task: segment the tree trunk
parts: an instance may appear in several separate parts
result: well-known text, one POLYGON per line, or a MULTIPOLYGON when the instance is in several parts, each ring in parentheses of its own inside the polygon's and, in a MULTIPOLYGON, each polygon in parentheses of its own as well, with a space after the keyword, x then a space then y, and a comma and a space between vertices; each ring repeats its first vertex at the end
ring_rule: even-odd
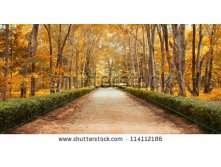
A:
POLYGON ((113 85, 111 84, 112 72, 112 61, 110 60, 108 60, 109 70, 109 86, 113 85))
POLYGON ((185 26, 184 24, 180 24, 178 28, 178 25, 172 25, 173 29, 173 32, 175 40, 175 46, 177 51, 176 55, 177 69, 177 73, 179 89, 179 95, 182 96, 186 96, 185 85, 185 49, 185 26))
POLYGON ((35 96, 36 88, 36 78, 35 74, 36 70, 35 71, 36 67, 36 64, 35 66, 36 60, 36 53, 38 44, 37 39, 38 34, 39 24, 34 24, 32 29, 32 33, 30 34, 32 34, 29 39, 29 42, 28 46, 29 56, 32 57, 32 68, 31 73, 32 71, 31 82, 31 96, 35 96), (33 47, 32 45, 33 42, 33 47))
POLYGON ((96 71, 97 65, 95 60, 94 67, 94 86, 95 88, 97 84, 96 83, 96 73, 97 69, 96 71))
POLYGON ((195 24, 191 25, 193 26, 192 29, 193 32, 192 33, 193 38, 192 39, 192 95, 196 96, 197 94, 196 79, 196 56, 195 51, 196 35, 196 26, 195 24))
POLYGON ((212 75, 213 67, 214 51, 214 45, 216 26, 217 25, 213 24, 212 29, 212 31, 210 37, 210 43, 209 58, 207 59, 206 70, 207 68, 206 73, 206 77, 204 89, 204 93, 210 93, 212 90, 212 75))
MULTIPOLYGON (((137 52, 137 40, 134 40, 134 55, 136 59, 137 74, 137 80, 136 78, 137 81, 136 86, 139 87, 140 87, 140 73, 139 60, 139 56, 137 52)), ((138 26, 137 24, 136 28, 135 32, 136 30, 135 35, 136 39, 138 39, 138 26)))
POLYGON ((165 56, 164 41, 164 37, 163 39, 161 31, 161 27, 159 24, 157 27, 158 35, 160 40, 161 52, 161 92, 164 92, 165 78, 165 66, 164 68, 165 60, 165 56))
POLYGON ((61 73, 62 61, 61 46, 61 24, 59 24, 59 28, 58 43, 58 47, 57 62, 56 67, 58 71, 58 78, 56 92, 60 92, 61 86, 61 73))
POLYGON ((7 93, 8 77, 8 61, 9 45, 9 24, 4 25, 6 26, 5 33, 5 59, 4 74, 4 80, 2 88, 2 101, 6 101, 7 97, 6 95, 7 93))
POLYGON ((44 24, 44 26, 46 30, 48 35, 49 47, 50 63, 49 67, 50 71, 50 94, 55 93, 54 88, 54 84, 55 84, 52 76, 53 74, 53 56, 52 58, 53 54, 52 42, 51 37, 51 26, 49 23, 48 26, 44 24))
MULTIPOLYGON (((11 34, 10 45, 10 49, 11 47, 10 56, 11 54, 10 58, 11 56, 10 61, 10 66, 13 67, 13 38, 11 34)), ((11 83, 10 86, 10 97, 12 97, 13 87, 13 72, 11 69, 10 76, 11 83)))
POLYGON ((131 41, 130 36, 129 38, 129 47, 130 55, 130 59, 131 63, 130 61, 131 67, 131 86, 134 87, 134 74, 135 70, 134 65, 134 60, 132 52, 131 41))
POLYGON ((169 49, 169 41, 167 25, 165 24, 164 24, 160 26, 162 26, 162 27, 164 39, 165 48, 167 59, 168 64, 169 72, 168 76, 165 82, 165 86, 164 93, 168 93, 173 94, 173 88, 172 84, 173 78, 174 66, 174 62, 172 62, 172 61, 169 49))
POLYGON ((202 32, 202 26, 200 23, 199 28, 199 40, 197 52, 196 65, 196 76, 195 87, 195 91, 193 95, 199 96, 200 84, 201 73, 202 69, 202 65, 204 60, 204 55, 203 57, 200 62, 200 54, 202 42, 203 37, 202 32))
POLYGON ((155 74, 154 59, 154 45, 155 29, 156 25, 146 25, 147 36, 149 49, 149 60, 148 64, 149 78, 149 83, 151 91, 154 91, 155 87, 154 82, 155 74))
POLYGON ((64 47, 65 47, 66 42, 71 30, 71 24, 69 25, 68 30, 66 34, 63 43, 61 40, 61 34, 62 26, 63 25, 59 24, 59 30, 58 45, 57 63, 56 68, 57 66, 58 72, 58 78, 60 79, 58 79, 56 92, 60 92, 62 87, 62 80, 64 73, 62 72, 63 60, 63 55, 62 57, 64 47))
POLYGON ((78 89, 78 59, 79 53, 77 49, 76 50, 76 60, 75 64, 76 62, 75 67, 75 78, 76 76, 75 81, 75 88, 78 89))
POLYGON ((147 66, 146 62, 147 62, 146 52, 146 48, 145 35, 145 28, 143 24, 142 28, 142 32, 143 42, 143 46, 142 44, 143 48, 143 69, 144 83, 144 88, 146 88, 147 78, 148 78, 147 75, 146 66, 147 66))
POLYGON ((26 64, 22 71, 23 79, 22 83, 21 81, 20 91, 21 89, 20 97, 22 98, 26 98, 27 92, 27 82, 25 81, 27 74, 27 66, 26 64))

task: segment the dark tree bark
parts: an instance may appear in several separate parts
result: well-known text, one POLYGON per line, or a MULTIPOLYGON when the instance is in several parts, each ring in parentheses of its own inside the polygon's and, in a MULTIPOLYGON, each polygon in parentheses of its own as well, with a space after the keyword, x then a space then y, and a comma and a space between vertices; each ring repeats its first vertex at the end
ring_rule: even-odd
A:
POLYGON ((155 35, 155 31, 156 25, 146 25, 146 29, 148 42, 149 50, 149 59, 148 63, 149 79, 149 83, 151 91, 154 91, 155 87, 154 82, 155 75, 154 58, 154 47, 155 35))
MULTIPOLYGON (((196 35, 196 27, 197 26, 193 25, 193 32, 192 49, 192 90, 186 81, 187 90, 194 96, 199 96, 199 92, 200 80, 202 68, 203 63, 205 56, 205 55, 203 56, 201 60, 200 59, 200 53, 202 42, 203 37, 202 32, 202 25, 199 25, 199 41, 197 51, 197 58, 196 55, 195 51, 196 35)), ((208 69, 208 63, 206 66, 206 69, 208 69)))
MULTIPOLYGON (((13 42, 16 38, 16 35, 14 35, 15 39, 13 37, 13 33, 11 33, 11 38, 9 39, 10 41, 10 66, 13 67, 13 42)), ((10 92, 10 97, 12 97, 13 83, 12 85, 13 81, 12 83, 13 79, 13 70, 11 70, 10 73, 10 79, 11 81, 10 88, 9 92, 10 90, 9 94, 10 92)))
POLYGON ((29 55, 32 59, 32 66, 31 70, 32 74, 31 79, 31 96, 35 96, 36 88, 36 78, 34 73, 36 72, 36 53, 38 44, 37 39, 38 34, 39 24, 34 24, 32 30, 32 34, 29 39, 28 49, 29 51, 29 55))
POLYGON ((97 67, 96 60, 94 63, 94 86, 95 88, 97 84, 95 83, 97 82, 96 79, 96 75, 97 71, 96 73, 97 69, 96 71, 97 67))
POLYGON ((201 62, 200 59, 200 53, 202 42, 203 37, 202 32, 202 26, 200 23, 199 28, 199 40, 197 52, 196 67, 196 74, 195 91, 194 95, 199 96, 200 82, 202 67, 202 66, 205 56, 202 57, 201 62))
POLYGON ((173 61, 172 60, 169 49, 169 41, 168 32, 167 25, 165 24, 163 24, 162 27, 164 39, 165 48, 167 59, 168 64, 169 72, 168 76, 165 82, 165 86, 164 93, 168 93, 173 94, 173 88, 172 84, 173 80, 174 66, 175 66, 173 61))
POLYGON ((196 67, 196 55, 195 51, 196 35, 196 26, 194 23, 192 26, 192 32, 193 30, 192 34, 193 38, 192 39, 192 86, 193 92, 192 90, 192 95, 196 95, 197 90, 195 89, 197 89, 196 86, 196 69, 195 71, 196 67))
POLYGON ((216 26, 214 23, 212 26, 212 31, 210 35, 210 43, 209 56, 207 60, 205 74, 205 80, 204 89, 204 93, 210 93, 212 90, 212 76, 213 66, 214 52, 215 36, 216 26))
POLYGON ((8 77, 8 61, 9 45, 9 24, 4 25, 6 26, 5 31, 5 58, 4 73, 4 80, 2 88, 2 101, 6 101, 7 99, 6 93, 7 93, 8 77))

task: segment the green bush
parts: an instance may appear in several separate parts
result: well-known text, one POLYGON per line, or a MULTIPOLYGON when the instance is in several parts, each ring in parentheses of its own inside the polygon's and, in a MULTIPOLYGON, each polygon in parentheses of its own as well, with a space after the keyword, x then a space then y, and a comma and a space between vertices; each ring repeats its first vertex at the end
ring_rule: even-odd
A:
POLYGON ((13 99, 9 100, 6 102, 0 102, 0 132, 4 131, 10 128, 11 128, 28 121, 34 118, 39 115, 50 111, 72 100, 82 96, 90 92, 95 89, 93 87, 89 87, 87 88, 83 88, 76 90, 66 92, 58 93, 47 95, 37 97, 33 97, 25 99, 13 99))
POLYGON ((198 100, 179 96, 174 96, 157 92, 153 92, 151 91, 134 88, 124 88, 122 87, 120 88, 131 94, 137 97, 156 104, 166 109, 177 113, 178 114, 190 119, 195 122, 202 126, 204 128, 214 133, 221 133, 221 106, 213 104, 212 104, 198 100))

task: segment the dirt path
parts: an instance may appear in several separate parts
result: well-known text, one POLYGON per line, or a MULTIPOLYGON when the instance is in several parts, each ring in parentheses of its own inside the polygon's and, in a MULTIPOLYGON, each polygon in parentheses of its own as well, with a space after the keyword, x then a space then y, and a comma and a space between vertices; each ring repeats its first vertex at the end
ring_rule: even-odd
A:
POLYGON ((39 134, 44 134, 42 133, 50 134, 54 133, 63 134, 77 134, 81 133, 92 134, 122 134, 129 133, 133 134, 142 133, 159 133, 164 134, 189 133, 204 133, 196 125, 192 124, 177 116, 169 114, 163 110, 151 104, 138 99, 127 94, 119 90, 112 88, 101 88, 56 110, 38 118, 8 133, 39 134))

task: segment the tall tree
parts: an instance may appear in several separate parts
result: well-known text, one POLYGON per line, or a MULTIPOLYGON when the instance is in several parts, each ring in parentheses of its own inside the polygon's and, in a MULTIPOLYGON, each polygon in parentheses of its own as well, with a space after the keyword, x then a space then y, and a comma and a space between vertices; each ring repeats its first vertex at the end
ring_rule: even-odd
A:
POLYGON ((29 53, 29 57, 33 58, 32 59, 32 65, 31 70, 32 74, 31 79, 31 96, 35 96, 36 88, 36 78, 35 74, 36 70, 36 53, 38 44, 37 39, 38 34, 39 24, 34 24, 32 30, 32 32, 29 38, 28 49, 29 53))
POLYGON ((164 68, 165 62, 165 53, 164 44, 164 40, 161 29, 161 25, 157 25, 157 30, 160 41, 161 55, 161 92, 164 92, 165 80, 165 66, 164 68))
POLYGON ((53 54, 52 39, 51 26, 50 24, 46 25, 45 23, 44 26, 47 32, 49 45, 49 49, 50 61, 50 66, 49 64, 50 72, 50 93, 54 93, 55 92, 53 87, 54 85, 53 76, 52 78, 53 72, 53 56, 52 58, 53 54))
POLYGON ((2 100, 5 101, 6 101, 7 97, 6 95, 7 91, 8 79, 8 61, 9 45, 9 24, 6 24, 5 27, 6 27, 5 30, 5 55, 4 60, 5 58, 4 73, 4 80, 2 88, 2 100))
POLYGON ((56 68, 58 69, 58 73, 59 79, 58 79, 56 92, 60 92, 62 85, 62 77, 63 73, 62 70, 63 62, 62 64, 63 60, 63 56, 62 58, 64 48, 68 37, 70 33, 72 25, 70 24, 68 27, 68 28, 67 32, 63 41, 62 40, 62 26, 63 25, 59 24, 59 28, 58 32, 59 30, 58 41, 58 48, 57 61, 56 68))
POLYGON ((148 78, 147 73, 146 66, 147 68, 147 61, 146 48, 146 44, 145 40, 146 42, 145 33, 145 25, 142 25, 142 41, 143 45, 142 43, 143 51, 143 62, 142 60, 143 66, 143 72, 144 86, 146 89, 146 82, 148 78))
POLYGON ((214 53, 215 37, 216 29, 217 31, 217 26, 214 24, 213 23, 211 32, 210 36, 210 40, 209 57, 207 59, 205 74, 204 92, 204 93, 208 93, 212 91, 212 75, 213 69, 214 53))
MULTIPOLYGON (((30 57, 32 59, 31 64, 32 62, 31 69, 32 74, 31 79, 31 96, 34 96, 35 94, 36 80, 34 72, 35 72, 35 61, 36 57, 37 43, 37 39, 39 24, 34 24, 32 27, 31 33, 30 33, 28 41, 28 57, 30 57)), ((21 92, 20 96, 21 98, 25 98, 27 94, 27 83, 26 79, 28 71, 28 66, 26 63, 22 71, 23 79, 23 81, 21 83, 21 92)))
POLYGON ((168 66, 169 70, 169 73, 167 78, 165 82, 165 86, 164 93, 168 93, 173 94, 173 88, 172 84, 173 80, 174 66, 174 60, 173 62, 170 54, 169 45, 169 40, 168 31, 167 24, 164 24, 160 26, 162 26, 164 40, 165 48, 167 59, 168 66))
POLYGON ((154 47, 155 35, 155 31, 156 25, 146 25, 146 29, 148 42, 149 50, 149 59, 148 64, 149 78, 149 82, 150 88, 153 92, 155 88, 154 82, 155 80, 155 71, 154 54, 154 47))
POLYGON ((174 24, 173 26, 172 24, 174 39, 175 39, 176 55, 176 60, 177 66, 176 64, 177 69, 177 73, 179 89, 179 95, 182 96, 186 96, 185 83, 185 53, 186 49, 185 42, 185 25, 183 24, 178 25, 174 24))
MULTIPOLYGON (((136 59, 136 64, 137 76, 137 80, 136 78, 137 82, 138 83, 136 83, 138 87, 140 87, 141 79, 140 81, 141 77, 140 79, 140 73, 139 58, 138 51, 137 40, 134 40, 134 55, 136 59)), ((135 30, 135 38, 138 39, 138 25, 136 25, 135 30)))
POLYGON ((76 49, 76 53, 75 66, 75 78, 76 76, 75 81, 75 87, 77 90, 79 86, 78 81, 78 75, 79 61, 79 53, 78 49, 76 49))
POLYGON ((131 72, 130 71, 131 75, 130 73, 131 77, 131 85, 134 86, 135 85, 134 81, 135 77, 135 73, 134 58, 132 52, 131 38, 129 36, 129 42, 128 40, 129 46, 129 50, 130 58, 131 72))
POLYGON ((192 40, 192 86, 193 90, 192 94, 195 95, 196 95, 197 90, 196 89, 196 73, 195 75, 196 71, 196 54, 195 50, 196 36, 196 26, 194 23, 192 26, 192 37, 193 35, 192 40))
POLYGON ((199 90, 202 67, 205 56, 206 55, 202 56, 202 58, 200 61, 200 56, 202 41, 203 37, 202 32, 202 25, 199 25, 199 40, 197 50, 197 56, 195 52, 196 46, 196 26, 197 25, 193 24, 192 31, 192 64, 192 90, 186 81, 187 90, 194 96, 199 96, 199 90))
POLYGON ((199 96, 200 82, 202 67, 202 65, 205 57, 204 55, 200 61, 200 57, 201 49, 203 37, 202 29, 202 25, 200 23, 199 28, 199 39, 197 51, 196 66, 196 76, 195 87, 194 91, 195 89, 194 95, 195 95, 199 96))

